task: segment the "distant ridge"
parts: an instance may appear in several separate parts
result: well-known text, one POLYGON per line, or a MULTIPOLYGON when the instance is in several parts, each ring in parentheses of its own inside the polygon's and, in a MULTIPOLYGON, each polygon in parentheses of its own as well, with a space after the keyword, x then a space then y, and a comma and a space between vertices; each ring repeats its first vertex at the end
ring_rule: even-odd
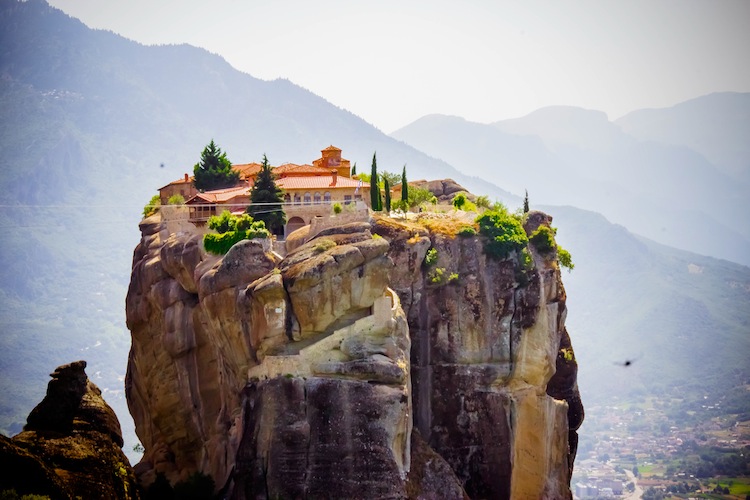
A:
MULTIPOLYGON (((434 115, 426 116, 395 132, 393 136, 431 155, 518 193, 527 192, 537 203, 574 206, 602 213, 609 219, 662 244, 750 265, 750 224, 742 214, 750 212, 750 198, 746 194, 749 186, 728 173, 731 166, 750 162, 750 147, 743 138, 750 136, 750 107, 744 104, 748 94, 714 94, 674 108, 682 113, 684 123, 703 124, 701 130, 710 129, 708 117, 722 115, 727 107, 735 110, 716 127, 720 130, 730 130, 724 141, 700 140, 700 133, 683 134, 669 142, 646 138, 646 132, 634 135, 624 132, 620 121, 611 123, 603 112, 566 106, 554 106, 543 108, 523 117, 489 124, 471 123, 462 118, 434 115), (713 164, 708 157, 728 159, 722 167, 713 164)), ((677 113, 659 111, 657 115, 677 113)))
POLYGON ((720 92, 696 98, 667 108, 637 110, 614 121, 627 133, 637 139, 656 141, 688 147, 703 155, 724 173, 750 185, 750 106, 750 93, 720 92))

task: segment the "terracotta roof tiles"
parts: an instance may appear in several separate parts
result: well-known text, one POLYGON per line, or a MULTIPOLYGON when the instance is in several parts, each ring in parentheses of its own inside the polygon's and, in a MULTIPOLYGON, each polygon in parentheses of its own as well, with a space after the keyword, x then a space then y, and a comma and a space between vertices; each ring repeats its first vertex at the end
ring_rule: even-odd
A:
MULTIPOLYGON (((347 177, 337 176, 336 185, 333 184, 333 176, 329 175, 325 176, 301 177, 286 177, 275 181, 279 187, 286 190, 317 189, 355 188, 360 184, 359 181, 347 177)), ((368 183, 366 187, 370 188, 368 183)))
POLYGON ((207 203, 220 203, 225 202, 239 196, 249 196, 250 192, 250 188, 246 185, 229 188, 209 191, 198 193, 188 200, 186 203, 194 202, 194 200, 201 201, 207 203))

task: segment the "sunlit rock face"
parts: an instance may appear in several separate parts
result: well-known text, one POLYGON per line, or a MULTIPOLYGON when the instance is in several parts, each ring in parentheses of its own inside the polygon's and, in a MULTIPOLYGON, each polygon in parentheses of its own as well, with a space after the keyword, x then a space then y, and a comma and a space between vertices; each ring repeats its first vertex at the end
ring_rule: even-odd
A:
POLYGON ((277 259, 262 243, 249 241, 236 245, 222 260, 201 251, 198 236, 166 234, 157 215, 142 222, 142 240, 136 249, 131 282, 126 301, 127 321, 133 338, 126 381, 126 393, 130 410, 136 424, 136 431, 146 451, 136 470, 143 484, 150 484, 161 471, 173 482, 184 480, 197 470, 210 475, 218 483, 225 481, 234 462, 234 456, 241 437, 242 396, 247 370, 254 362, 252 348, 242 331, 247 330, 238 297, 246 285, 269 273, 276 265, 277 259))
MULTIPOLYGON (((584 417, 575 377, 575 360, 565 326, 565 295, 557 265, 532 251, 534 267, 524 272, 515 259, 495 260, 484 255, 482 237, 453 237, 435 233, 429 234, 402 222, 400 229, 392 219, 377 221, 373 230, 392 242, 390 255, 400 272, 394 273, 391 285, 402 298, 410 327, 414 423, 428 444, 450 464, 468 495, 473 498, 570 498, 569 482, 577 439, 575 431, 584 417), (437 261, 428 266, 423 263, 430 246, 437 251, 437 261)), ((551 218, 536 219, 533 213, 526 231, 533 232, 540 223, 550 224, 551 218)))
POLYGON ((52 373, 45 398, 31 411, 23 431, 11 439, 0 436, 0 461, 3 465, 0 471, 0 490, 14 489, 19 495, 34 494, 57 499, 80 498, 103 499, 137 499, 138 495, 135 475, 121 448, 123 443, 119 422, 114 412, 102 398, 100 389, 87 378, 85 371, 86 361, 77 361, 59 367, 52 373))
POLYGON ((372 237, 368 224, 328 231, 292 252, 281 262, 265 245, 256 241, 241 242, 220 259, 203 254, 196 236, 165 234, 157 217, 141 223, 143 238, 135 253, 133 273, 127 300, 128 322, 133 338, 126 388, 128 400, 145 453, 136 469, 144 486, 152 483, 159 472, 175 483, 198 471, 211 475, 218 486, 227 485, 237 498, 255 497, 259 487, 270 488, 266 495, 285 497, 292 491, 322 492, 333 484, 355 497, 380 484, 385 497, 403 492, 410 459, 411 416, 408 326, 396 295, 387 290, 392 265, 386 240, 372 237), (305 453, 296 479, 280 475, 286 465, 258 472, 259 465, 289 463, 301 450, 305 453), (305 440, 300 449, 283 447, 290 432, 305 440))
MULTIPOLYGON (((582 410, 576 383, 576 363, 565 327, 565 294, 556 262, 531 251, 534 265, 523 271, 515 256, 501 261, 486 257, 481 236, 463 238, 426 230, 423 226, 382 217, 328 229, 307 242, 297 241, 283 261, 263 242, 250 241, 235 245, 224 258, 205 255, 197 236, 165 233, 157 216, 141 222, 142 240, 136 249, 127 306, 128 325, 134 337, 125 389, 138 434, 146 450, 136 471, 146 487, 160 471, 174 483, 197 471, 210 475, 230 498, 314 498, 333 495, 344 498, 571 498, 569 483, 582 410), (438 252, 430 267, 423 263, 430 247, 438 252)), ((529 232, 552 219, 532 213, 527 222, 529 232)))

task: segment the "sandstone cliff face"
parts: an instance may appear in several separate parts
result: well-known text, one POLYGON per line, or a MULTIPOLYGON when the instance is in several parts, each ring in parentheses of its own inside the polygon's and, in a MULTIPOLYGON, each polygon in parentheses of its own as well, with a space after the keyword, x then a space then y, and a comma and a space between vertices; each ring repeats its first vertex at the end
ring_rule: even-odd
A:
MULTIPOLYGON (((142 222, 142 241, 136 249, 127 306, 128 325, 134 337, 125 389, 137 432, 147 452, 135 471, 147 486, 159 471, 175 483, 197 470, 210 475, 233 498, 313 498, 323 496, 397 498, 570 498, 569 481, 582 412, 576 384, 575 361, 565 327, 565 295, 556 263, 534 254, 534 268, 523 272, 515 259, 495 260, 485 257, 482 237, 456 238, 386 218, 326 230, 280 259, 260 242, 242 242, 221 259, 205 255, 196 236, 165 234, 157 215, 142 222), (437 251, 437 261, 431 268, 422 264, 430 246, 437 251)), ((550 220, 538 214, 529 218, 529 231, 550 220)))
POLYGON ((0 436, 0 490, 13 489, 19 494, 38 494, 57 499, 79 498, 96 499, 137 499, 138 495, 135 477, 128 461, 121 449, 123 443, 119 422, 114 412, 102 399, 100 389, 89 381, 84 371, 87 362, 78 361, 57 368, 52 375, 45 398, 29 415, 24 431, 10 439, 0 436))
MULTIPOLYGON (((390 255, 402 273, 395 276, 391 286, 400 294, 409 319, 412 348, 411 358, 415 425, 429 444, 448 461, 471 498, 567 498, 577 438, 575 432, 582 422, 583 410, 576 385, 574 357, 565 328, 565 295, 557 265, 532 251, 535 266, 524 273, 514 259, 494 260, 484 254, 482 237, 454 237, 417 231, 386 218, 376 222, 373 230, 391 241, 390 255), (437 250, 437 261, 427 270, 422 264, 428 247, 437 250), (561 349, 570 348, 567 360, 561 349), (554 377, 559 365, 562 376, 554 377), (436 280, 438 268, 443 278, 436 280), (453 283, 444 278, 453 275, 453 283)), ((526 230, 531 233, 542 223, 549 225, 552 219, 532 212, 526 230)))

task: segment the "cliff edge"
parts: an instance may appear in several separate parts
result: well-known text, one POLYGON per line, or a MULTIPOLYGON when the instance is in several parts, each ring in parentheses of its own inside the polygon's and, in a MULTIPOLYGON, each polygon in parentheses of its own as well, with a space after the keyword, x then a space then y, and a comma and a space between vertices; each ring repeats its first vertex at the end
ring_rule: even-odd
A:
MULTIPOLYGON (((184 480, 197 471, 211 476, 223 494, 232 498, 312 498, 334 494, 341 498, 571 498, 569 483, 583 411, 576 383, 576 363, 565 326, 565 295, 557 262, 529 247, 529 260, 490 258, 485 252, 486 237, 454 231, 467 223, 447 214, 427 214, 417 222, 380 217, 326 229, 281 259, 264 241, 250 240, 237 244, 222 258, 206 254, 197 235, 169 233, 157 214, 141 222, 142 239, 135 251, 127 305, 127 322, 133 338, 126 381, 128 403, 146 453, 135 471, 146 489, 162 473, 173 483, 184 480)), ((528 234, 552 221, 545 214, 532 213, 526 220, 528 234)))

